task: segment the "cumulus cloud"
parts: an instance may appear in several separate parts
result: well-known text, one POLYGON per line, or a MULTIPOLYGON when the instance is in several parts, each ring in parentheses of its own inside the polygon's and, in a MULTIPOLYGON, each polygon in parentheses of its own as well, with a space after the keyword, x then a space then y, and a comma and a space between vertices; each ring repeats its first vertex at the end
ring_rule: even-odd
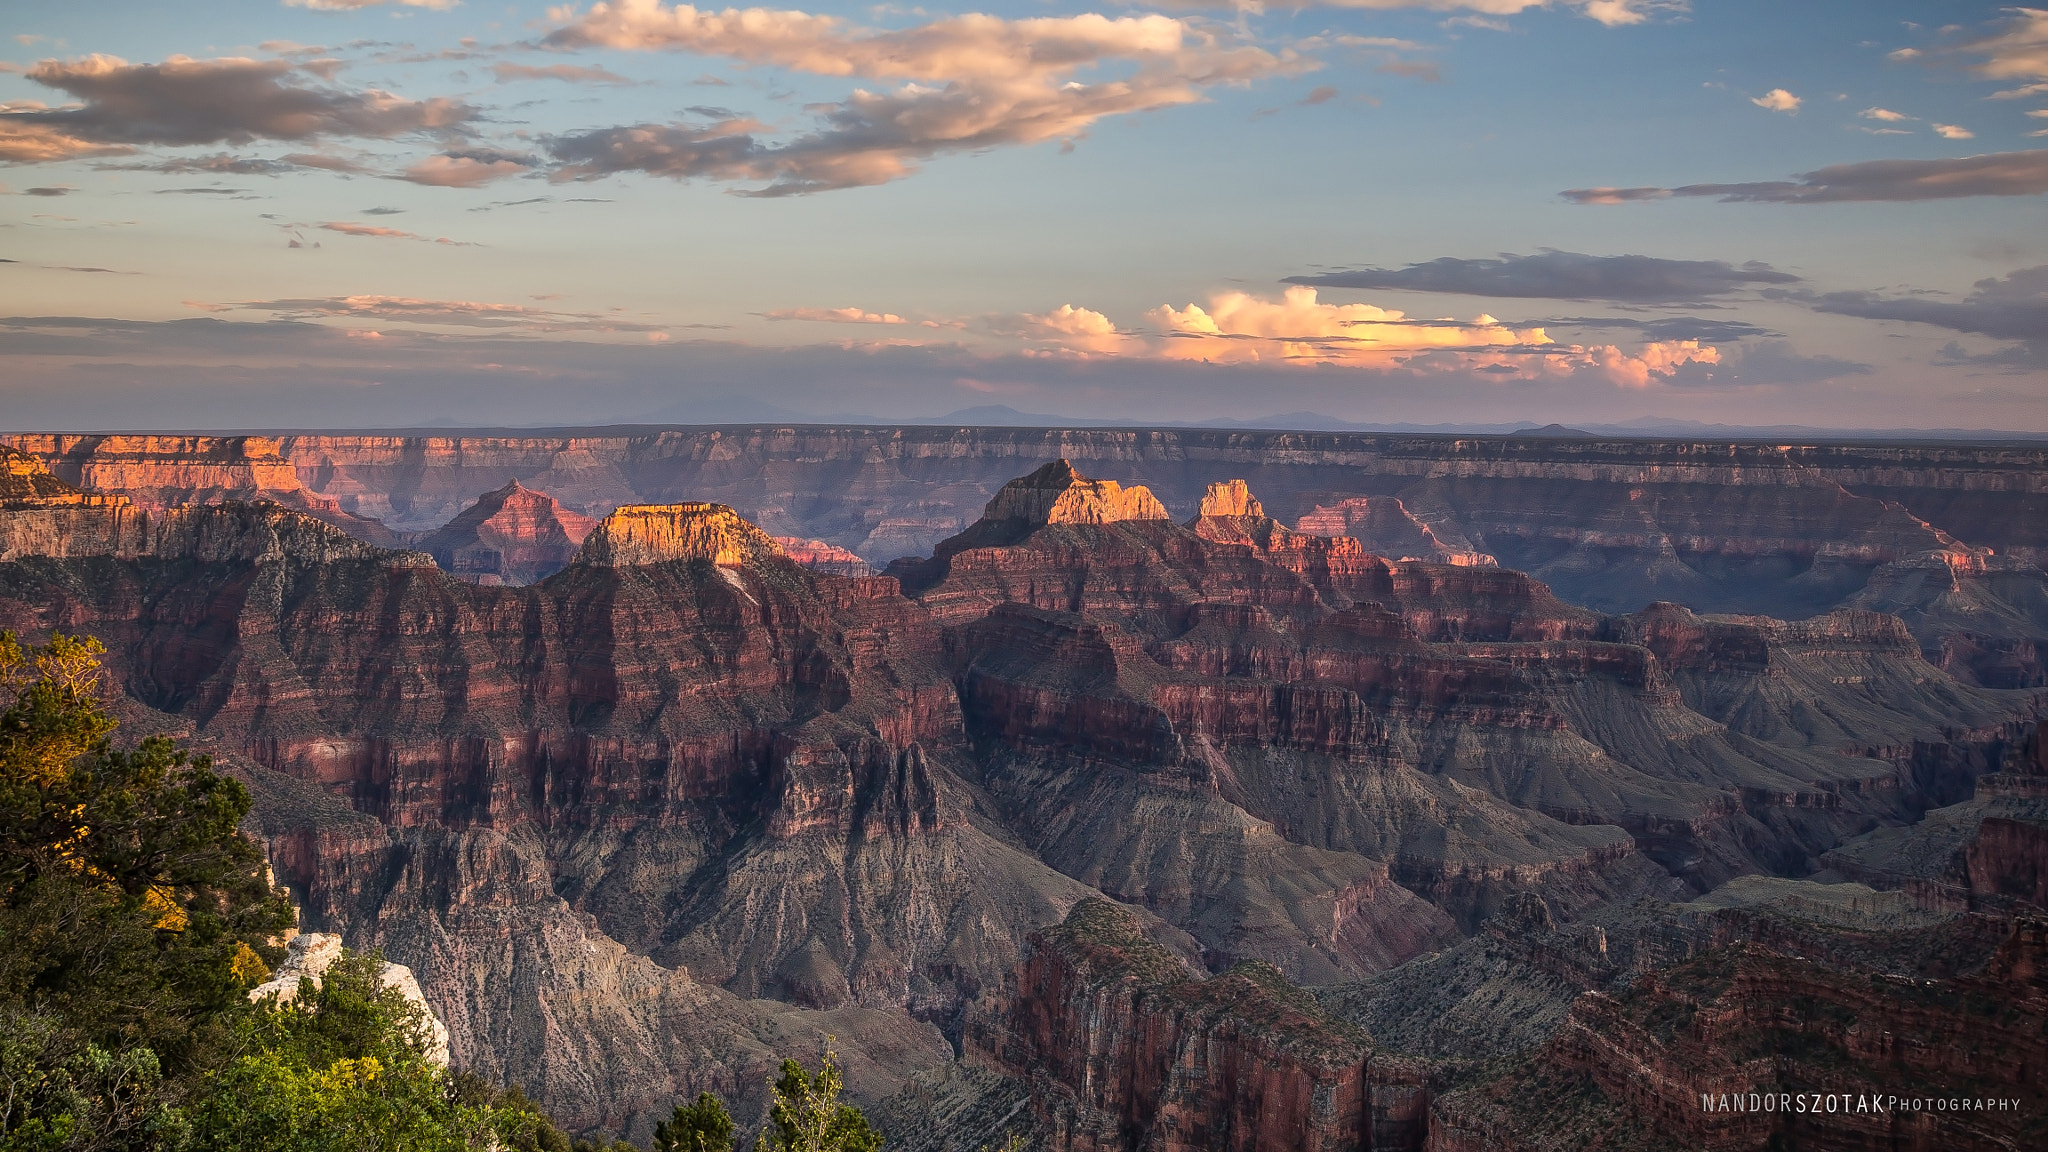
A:
POLYGON ((16 104, 0 112, 0 162, 31 163, 128 152, 138 145, 246 144, 258 139, 305 140, 323 137, 389 138, 412 132, 459 129, 475 117, 476 111, 458 100, 411 101, 376 89, 357 90, 300 84, 290 61, 225 58, 204 61, 176 55, 159 64, 130 64, 116 56, 94 55, 71 61, 45 60, 27 72, 28 79, 66 93, 80 103, 56 108, 16 104))
POLYGON ((357 237, 419 241, 451 246, 479 246, 471 242, 459 242, 446 237, 430 237, 408 231, 350 222, 323 222, 316 227, 323 230, 357 237))
POLYGON ((1673 303, 1699 300, 1759 285, 1784 285, 1798 282, 1800 278, 1757 261, 1737 265, 1722 261, 1673 260, 1639 255, 1599 256, 1546 249, 1530 256, 1506 254, 1494 259, 1462 259, 1445 257, 1396 269, 1377 268, 1286 278, 1287 283, 1325 287, 1416 291, 1502 298, 1539 298, 1573 300, 1608 300, 1631 303, 1673 303))
POLYGON ((1087 356, 1142 351, 1142 346, 1132 335, 1121 332, 1108 316, 1098 311, 1063 303, 1059 308, 1043 313, 1026 313, 992 319, 988 327, 999 333, 1020 336, 1038 345, 1049 346, 1065 353, 1087 356))
POLYGON ((909 323, 906 319, 896 314, 868 312, 856 307, 830 309, 812 308, 799 308, 771 311, 763 314, 765 319, 773 321, 804 321, 838 323, 899 325, 909 323))
POLYGON ((1792 181, 1691 185, 1673 188, 1589 188, 1562 191, 1564 198, 1582 204, 1611 204, 1673 196, 1714 197, 1729 202, 1820 203, 1884 201, 1903 202, 1965 197, 2031 195, 2048 191, 2048 149, 1931 160, 1886 160, 1836 165, 1800 175, 1792 181))
POLYGON ((1932 130, 1942 138, 1954 140, 1966 140, 1975 138, 1975 133, 1961 126, 1941 123, 1931 123, 1932 130))
POLYGON ((532 66, 500 61, 490 66, 490 70, 499 84, 523 80, 554 80, 572 83, 590 83, 612 85, 631 85, 636 82, 600 67, 585 67, 561 64, 542 66, 532 66))
POLYGON ((1313 287, 1293 286, 1277 302, 1236 291, 1215 295, 1206 308, 1192 303, 1179 310, 1164 304, 1147 315, 1172 339, 1163 347, 1165 356, 1217 362, 1280 360, 1386 363, 1399 354, 1431 350, 1547 345, 1551 340, 1541 328, 1512 329, 1485 315, 1470 322, 1410 320, 1404 313, 1367 304, 1324 304, 1313 287))
POLYGON ((534 157, 484 150, 457 150, 429 157, 409 167, 399 178, 412 183, 437 187, 472 188, 503 177, 522 174, 533 170, 538 161, 534 157))
POLYGON ((1295 285, 1277 302, 1237 291, 1214 295, 1207 306, 1161 307, 1147 314, 1164 335, 1147 346, 1150 354, 1167 359, 1222 364, 1264 363, 1342 366, 1370 370, 1493 375, 1497 377, 1531 379, 1590 374, 1625 388, 1646 388, 1692 366, 1718 364, 1721 352, 1694 339, 1653 341, 1632 352, 1613 345, 1560 345, 1541 327, 1515 327, 1483 314, 1468 321, 1411 319, 1402 312, 1365 304, 1333 305, 1319 302, 1315 288, 1295 285))
POLYGON ((1915 119, 1907 115, 1878 106, 1874 106, 1862 110, 1858 115, 1864 118, 1889 123, 1895 123, 1915 119))
POLYGON ((887 32, 851 29, 836 17, 765 9, 702 11, 684 3, 667 8, 655 0, 595 4, 586 14, 559 8, 551 15, 563 23, 543 39, 547 46, 683 51, 826 76, 861 77, 897 84, 881 90, 857 89, 843 102, 816 107, 816 129, 780 143, 763 137, 765 126, 748 119, 709 114, 705 123, 638 124, 559 135, 544 142, 559 163, 558 179, 590 179, 624 171, 762 184, 746 194, 774 196, 880 184, 915 172, 919 162, 940 154, 1057 140, 1073 141, 1106 117, 1197 102, 1206 88, 1314 68, 1291 49, 1276 53, 1232 41, 1215 28, 1157 14, 1111 18, 1095 14, 1009 20, 977 13, 887 32))
POLYGON ((1759 97, 1751 98, 1751 103, 1766 110, 1795 115, 1802 103, 1801 98, 1782 88, 1776 88, 1759 97))

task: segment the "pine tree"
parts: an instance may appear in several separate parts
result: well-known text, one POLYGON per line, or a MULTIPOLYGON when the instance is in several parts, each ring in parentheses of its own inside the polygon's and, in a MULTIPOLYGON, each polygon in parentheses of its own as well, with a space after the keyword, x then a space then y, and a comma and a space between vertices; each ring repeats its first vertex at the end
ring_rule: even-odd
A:
POLYGON ((675 1105, 671 1118, 656 1125, 654 1136, 654 1152, 731 1152, 734 1132, 734 1124, 722 1100, 712 1093, 702 1092, 693 1105, 675 1105))

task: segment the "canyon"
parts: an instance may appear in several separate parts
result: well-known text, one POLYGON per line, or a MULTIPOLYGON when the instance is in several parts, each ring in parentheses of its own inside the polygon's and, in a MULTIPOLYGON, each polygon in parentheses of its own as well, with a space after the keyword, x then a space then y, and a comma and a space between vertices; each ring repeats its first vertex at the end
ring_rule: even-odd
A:
POLYGON ((234 770, 258 799, 252 824, 311 929, 386 951, 448 1024, 453 1062, 524 1086, 570 1126, 645 1137, 671 1103, 711 1089, 757 1116, 772 1061, 835 1038, 853 1086, 905 1149, 978 1149, 1014 1132, 1048 1149, 1746 1147, 2025 1147, 2041 1133, 2043 899, 2048 899, 2046 464, 2038 448, 1717 444, 1279 433, 907 428, 729 428, 545 435, 9 436, 0 483, 0 628, 99 635, 128 729, 177 735, 234 770), (1926 1088, 2027 1100, 2005 1126, 1918 1115, 1887 1129, 1710 1115, 1696 1095, 1798 1085, 1894 1091, 1893 1070, 1926 1088), (1844 1020, 1884 1020, 1888 1049, 1844 1020))

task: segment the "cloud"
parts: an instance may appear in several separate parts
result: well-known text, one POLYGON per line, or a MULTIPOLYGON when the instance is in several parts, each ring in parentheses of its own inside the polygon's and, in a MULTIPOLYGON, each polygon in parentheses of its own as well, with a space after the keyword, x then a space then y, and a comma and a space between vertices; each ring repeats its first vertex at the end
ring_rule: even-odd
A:
POLYGON ((1026 313, 994 318, 986 323, 989 330, 1002 335, 1019 336, 1038 345, 1049 345, 1068 355, 1092 356, 1100 354, 1145 353, 1146 346, 1131 334, 1120 332, 1107 315, 1091 309, 1063 303, 1059 308, 1043 313, 1026 313))
POLYGON ((1148 346, 1154 356, 1216 364, 1268 363, 1341 366, 1377 371, 1413 371, 1427 374, 1482 373, 1499 378, 1537 379, 1590 374, 1623 388, 1641 389, 1667 380, 1688 366, 1718 364, 1721 352, 1696 340, 1652 341, 1633 353, 1613 345, 1559 345, 1540 327, 1512 327, 1486 314, 1468 321, 1411 319, 1401 312, 1366 304, 1321 304, 1313 287, 1294 286, 1276 302, 1236 291, 1215 295, 1207 308, 1192 304, 1181 310, 1164 305, 1147 314, 1165 335, 1148 346))
POLYGON ((856 307, 832 309, 810 308, 785 309, 763 313, 764 318, 773 321, 800 321, 866 324, 901 325, 909 322, 902 317, 892 313, 877 313, 865 311, 856 307))
POLYGON ((500 84, 523 80, 555 80, 572 83, 589 83, 626 86, 637 82, 600 67, 584 67, 562 64, 543 66, 532 66, 506 62, 492 64, 489 70, 500 84))
POLYGON ((492 151, 476 150, 449 151, 423 160, 408 168, 399 178, 412 183, 437 187, 472 188, 502 177, 518 175, 532 171, 538 161, 533 157, 492 151))
POLYGON ((407 231, 351 222, 324 222, 316 226, 320 229, 356 237, 411 240, 451 246, 480 246, 472 242, 460 242, 444 237, 430 237, 407 231))
POLYGON ((1112 18, 1095 14, 1009 20, 977 13, 892 31, 851 30, 836 17, 765 9, 701 11, 688 5, 665 7, 654 0, 596 4, 584 15, 557 8, 555 18, 567 21, 543 38, 546 46, 685 51, 820 75, 900 82, 883 90, 858 89, 840 103, 814 106, 816 128, 781 143, 764 139, 765 125, 713 111, 705 123, 644 123, 558 135, 543 142, 559 164, 556 179, 593 179, 620 172, 759 183, 748 195, 778 196, 880 184, 909 175, 924 160, 941 154, 1058 140, 1073 142, 1102 118, 1195 103, 1209 87, 1307 71, 1316 66, 1290 49, 1275 53, 1227 39, 1226 30, 1156 14, 1112 18))
POLYGON ((1579 204, 1594 205, 1610 205, 1666 199, 1673 194, 1671 189, 1655 187, 1635 187, 1629 188, 1607 187, 1594 187, 1581 189, 1566 190, 1560 195, 1579 204))
POLYGON ((1563 317, 1531 322, 1547 328, 1618 329, 1639 331, 1650 341, 1697 341, 1701 343, 1727 343, 1746 339, 1780 335, 1748 322, 1684 316, 1650 319, 1619 317, 1563 317))
POLYGON ((2032 195, 2048 191, 2048 149, 1931 160, 1885 160, 1838 165, 1799 175, 1792 181, 1691 185, 1674 188, 1594 188, 1565 190, 1560 195, 1579 204, 1610 204, 1675 196, 1716 197, 1725 202, 1822 203, 1855 202, 1904 202, 1966 197, 2032 195))
POLYGON ((1970 295, 1959 301, 1942 299, 1921 293, 1902 296, 1886 296, 1868 291, 1836 292, 1803 298, 1815 311, 1878 320, 1907 321, 2026 343, 2048 351, 2048 265, 2017 270, 2003 278, 1988 278, 1976 282, 1970 295))
POLYGON ((1954 140, 1966 140, 1975 138, 1975 133, 1963 127, 1938 122, 1931 124, 1932 130, 1942 138, 1954 140))
POLYGON ((1889 123, 1895 123, 1915 119, 1907 115, 1881 107, 1874 106, 1865 109, 1858 114, 1863 118, 1889 123))
POLYGON ((315 11, 344 12, 389 5, 439 10, 449 10, 459 5, 460 0, 282 0, 285 6, 302 8, 315 11))
MULTIPOLYGON (((1448 23, 1498 30, 1506 28, 1499 20, 1487 18, 1515 15, 1532 9, 1565 8, 1612 28, 1645 23, 1658 14, 1680 14, 1689 10, 1689 0, 1297 0, 1284 6, 1292 8, 1321 7, 1377 11, 1411 9, 1439 12, 1457 12, 1477 14, 1453 17, 1448 23)), ((1183 0, 1179 7, 1225 7, 1254 12, 1265 10, 1264 0, 1183 0)))
POLYGON ((1306 106, 1320 105, 1333 99, 1339 95, 1339 89, 1333 86, 1325 85, 1313 88, 1299 103, 1306 106))
POLYGON ((1751 103, 1766 110, 1791 114, 1796 114, 1802 103, 1801 98, 1782 88, 1776 88, 1760 97, 1752 98, 1751 103))
POLYGON ((77 191, 76 187, 68 185, 55 185, 51 186, 30 187, 23 190, 23 195, 39 197, 61 197, 77 191))
POLYGON ((221 303, 187 301, 187 306, 213 313, 252 311, 274 313, 289 320, 337 319, 471 328, 512 329, 546 332, 575 330, 635 333, 659 331, 672 326, 628 322, 606 314, 565 312, 507 304, 374 295, 340 297, 295 298, 221 303))
POLYGON ((1276 302, 1233 290, 1212 297, 1207 308, 1192 303, 1180 310, 1165 304, 1147 314, 1170 339, 1161 348, 1168 358, 1223 362, 1273 360, 1311 362, 1389 363, 1398 354, 1431 350, 1548 345, 1551 341, 1541 328, 1512 329, 1485 315, 1469 322, 1409 320, 1404 313, 1367 304, 1324 304, 1313 287, 1293 286, 1276 302))
POLYGON ((1610 300, 1629 303, 1673 303, 1699 300, 1755 286, 1797 283, 1800 278, 1757 261, 1736 265, 1723 261, 1674 260, 1637 255, 1597 256, 1546 249, 1533 255, 1506 255, 1493 259, 1462 259, 1446 257, 1397 269, 1378 268, 1286 278, 1286 283, 1326 287, 1415 291, 1501 298, 1532 298, 1573 300, 1610 300))
POLYGON ((206 157, 165 159, 160 161, 100 164, 102 170, 145 171, 173 174, 275 175, 295 170, 301 166, 286 160, 276 160, 253 157, 239 157, 224 153, 206 157))
POLYGON ((245 144, 257 139, 300 140, 340 136, 386 138, 414 132, 459 129, 475 117, 477 111, 457 100, 412 101, 375 89, 358 90, 300 85, 289 61, 228 58, 202 61, 176 55, 159 64, 132 65, 114 56, 94 55, 71 61, 44 60, 26 74, 30 80, 67 93, 82 103, 58 108, 15 105, 0 113, 0 162, 28 163, 130 152, 137 145, 245 144))
POLYGON ((2000 80, 2048 78, 2048 10, 2023 7, 2008 9, 2013 15, 2001 24, 1995 32, 1967 39, 1948 48, 1943 52, 1981 57, 1971 70, 1988 79, 2000 80))

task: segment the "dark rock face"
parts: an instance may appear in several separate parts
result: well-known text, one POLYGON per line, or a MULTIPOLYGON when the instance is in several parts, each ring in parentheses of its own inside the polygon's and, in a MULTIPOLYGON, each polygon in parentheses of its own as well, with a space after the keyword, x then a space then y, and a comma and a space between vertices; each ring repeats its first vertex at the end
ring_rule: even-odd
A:
MULTIPOLYGON (((456 1061, 525 1085, 570 1121, 639 1134, 675 1099, 711 1088, 756 1109, 770 1059, 836 1034, 864 1099, 941 1084, 955 1045, 985 1058, 960 1115, 1024 1099, 1061 1147, 1412 1147, 1467 1128, 1523 1139, 1522 1120, 1441 1104, 1463 1062, 1557 1041, 1581 996, 1744 944, 1846 965, 1857 950, 1769 930, 1702 928, 1732 914, 1692 908, 1677 928, 1622 932, 1631 909, 1721 899, 1758 873, 1859 878, 1976 922, 2038 905, 2047 868, 2030 804, 2043 795, 2037 694, 1949 675, 1899 614, 1849 608, 1796 623, 1657 605, 1624 617, 1573 606, 1511 568, 1394 558, 1278 523, 1247 485, 1221 485, 1183 526, 1153 496, 1051 464, 996 492, 986 515, 885 576, 846 577, 807 567, 733 507, 705 501, 611 508, 564 569, 525 587, 471 583, 274 502, 155 507, 66 485, 25 457, 0 451, 0 627, 97 633, 137 721, 184 734, 234 765, 258 791, 260 831, 311 922, 409 964, 452 1031, 456 1061), (1355 1004, 1441 989, 1442 1030, 1355 1004), (1394 1038, 1376 1046, 1288 983, 1352 988, 1329 1009, 1394 1038), (1531 1017, 1489 1052, 1469 1043, 1504 1004, 1531 1017)), ((570 521, 515 484, 459 531, 529 542, 570 521)))
POLYGON ((2022 920, 1980 973, 1945 979, 1918 978, 1796 956, 1768 946, 1743 944, 1645 975, 1623 994, 1588 993, 1577 1000, 1555 1036, 1504 1075, 1439 1097, 1432 1106, 1428 1149, 1449 1152, 1483 1149, 1763 1148, 1791 1147, 1860 1152, 1864 1150, 2037 1147, 2048 1136, 2043 1061, 2048 1058, 2048 986, 2041 977, 2048 954, 2048 921, 2022 920), (1923 1099, 1921 1106, 1890 1104, 1900 1097, 1923 1099))
POLYGON ((1251 962, 1209 979, 1198 978, 1169 953, 1141 938, 1128 914, 1101 900, 1078 905, 1062 925, 1033 936, 1030 950, 1003 994, 970 1024, 968 1056, 1031 1082, 1033 1106, 1046 1121, 1048 1147, 1058 1152, 1134 1152, 1141 1148, 1332 1152, 1420 1146, 1425 1130, 1426 1085, 1419 1068, 1401 1060, 1375 1061, 1364 1033, 1325 1016, 1316 1004, 1266 966, 1251 962))

